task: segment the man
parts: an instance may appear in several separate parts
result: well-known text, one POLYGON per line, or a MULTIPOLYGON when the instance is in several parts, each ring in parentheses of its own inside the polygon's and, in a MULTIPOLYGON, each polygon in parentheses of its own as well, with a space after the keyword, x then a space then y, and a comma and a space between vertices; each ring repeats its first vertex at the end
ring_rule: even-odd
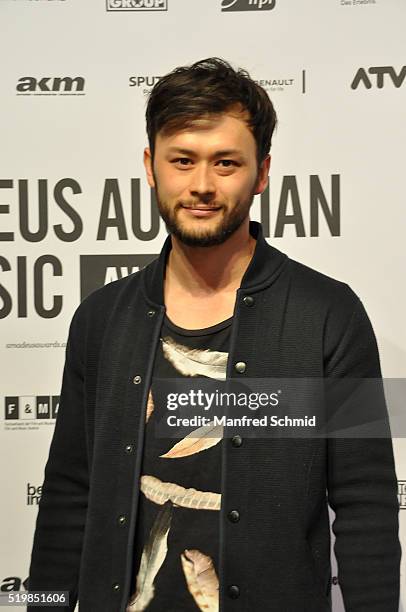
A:
POLYGON ((139 272, 96 291, 78 307, 70 327, 59 412, 47 464, 34 541, 29 580, 30 590, 69 590, 71 611, 78 598, 82 612, 221 610, 293 612, 331 611, 331 577, 328 502, 336 514, 334 526, 339 581, 347 612, 394 612, 398 610, 400 553, 395 471, 391 438, 253 438, 236 431, 231 438, 209 427, 177 441, 155 435, 154 427, 165 412, 165 398, 158 379, 179 378, 242 382, 249 379, 381 378, 375 335, 363 306, 350 287, 288 258, 264 240, 261 225, 248 219, 253 197, 266 189, 270 164, 269 152, 277 115, 266 93, 243 71, 237 71, 220 59, 212 58, 173 71, 154 85, 146 112, 149 147, 143 153, 148 182, 156 191, 159 211, 170 233, 157 260, 139 272))

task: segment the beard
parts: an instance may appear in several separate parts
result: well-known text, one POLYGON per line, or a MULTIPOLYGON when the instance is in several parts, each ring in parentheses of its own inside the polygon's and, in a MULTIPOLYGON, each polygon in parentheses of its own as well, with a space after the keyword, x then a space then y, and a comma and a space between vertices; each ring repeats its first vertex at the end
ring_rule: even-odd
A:
POLYGON ((255 193, 253 190, 246 199, 238 201, 230 211, 223 203, 215 201, 204 205, 215 208, 222 207, 217 214, 222 218, 210 227, 204 227, 205 222, 204 218, 196 218, 196 222, 200 221, 199 228, 186 227, 178 218, 183 206, 190 207, 198 207, 200 202, 195 200, 181 201, 177 202, 174 206, 170 205, 160 197, 158 184, 156 181, 156 196, 157 204, 160 215, 164 222, 168 233, 175 236, 185 245, 195 247, 208 247, 218 245, 224 243, 243 223, 248 217, 255 193))

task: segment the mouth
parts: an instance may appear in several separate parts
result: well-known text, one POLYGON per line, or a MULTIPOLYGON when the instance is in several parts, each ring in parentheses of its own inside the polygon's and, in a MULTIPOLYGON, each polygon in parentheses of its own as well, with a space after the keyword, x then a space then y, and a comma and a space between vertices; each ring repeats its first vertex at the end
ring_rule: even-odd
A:
POLYGON ((220 206, 215 207, 209 206, 190 206, 180 205, 184 208, 191 210, 217 210, 221 208, 220 206))
POLYGON ((183 206, 181 207, 188 211, 191 215, 198 217, 205 217, 214 215, 215 213, 221 209, 221 207, 207 207, 202 206, 196 207, 190 207, 181 205, 183 206))

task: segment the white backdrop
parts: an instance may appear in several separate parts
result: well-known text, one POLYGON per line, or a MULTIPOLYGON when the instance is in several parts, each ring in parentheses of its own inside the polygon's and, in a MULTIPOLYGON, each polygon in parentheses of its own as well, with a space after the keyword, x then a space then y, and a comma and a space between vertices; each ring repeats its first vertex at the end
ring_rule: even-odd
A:
MULTIPOLYGON (((253 204, 251 218, 261 221, 270 242, 293 258, 350 284, 364 303, 377 335, 384 377, 406 378, 405 257, 404 165, 406 68, 405 40, 406 4, 402 0, 110 0, 0 0, 0 110, 0 341, 2 422, 2 481, 0 582, 2 591, 23 591, 28 572, 37 507, 60 388, 68 323, 81 298, 96 287, 134 271, 158 255, 167 232, 158 218, 142 168, 142 151, 147 142, 144 119, 146 94, 157 78, 173 68, 214 54, 245 68, 266 87, 279 115, 279 125, 273 142, 270 190, 253 204), (321 204, 335 213, 329 226, 321 204)), ((400 498, 401 541, 406 547, 406 441, 394 439, 400 498)), ((337 584, 333 586, 335 612, 343 609, 337 584)), ((401 595, 406 608, 406 588, 401 595)))

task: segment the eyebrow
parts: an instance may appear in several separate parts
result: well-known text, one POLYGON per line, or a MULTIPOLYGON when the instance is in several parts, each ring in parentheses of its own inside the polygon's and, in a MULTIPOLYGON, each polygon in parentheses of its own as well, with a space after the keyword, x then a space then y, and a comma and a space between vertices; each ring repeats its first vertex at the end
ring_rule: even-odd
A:
MULTIPOLYGON (((223 157, 237 155, 244 158, 242 151, 237 149, 222 149, 224 150, 219 150, 214 153, 212 157, 215 158, 219 157, 223 157)), ((196 156, 195 151, 186 148, 178 147, 170 147, 168 150, 169 153, 177 153, 192 156, 196 156)))

